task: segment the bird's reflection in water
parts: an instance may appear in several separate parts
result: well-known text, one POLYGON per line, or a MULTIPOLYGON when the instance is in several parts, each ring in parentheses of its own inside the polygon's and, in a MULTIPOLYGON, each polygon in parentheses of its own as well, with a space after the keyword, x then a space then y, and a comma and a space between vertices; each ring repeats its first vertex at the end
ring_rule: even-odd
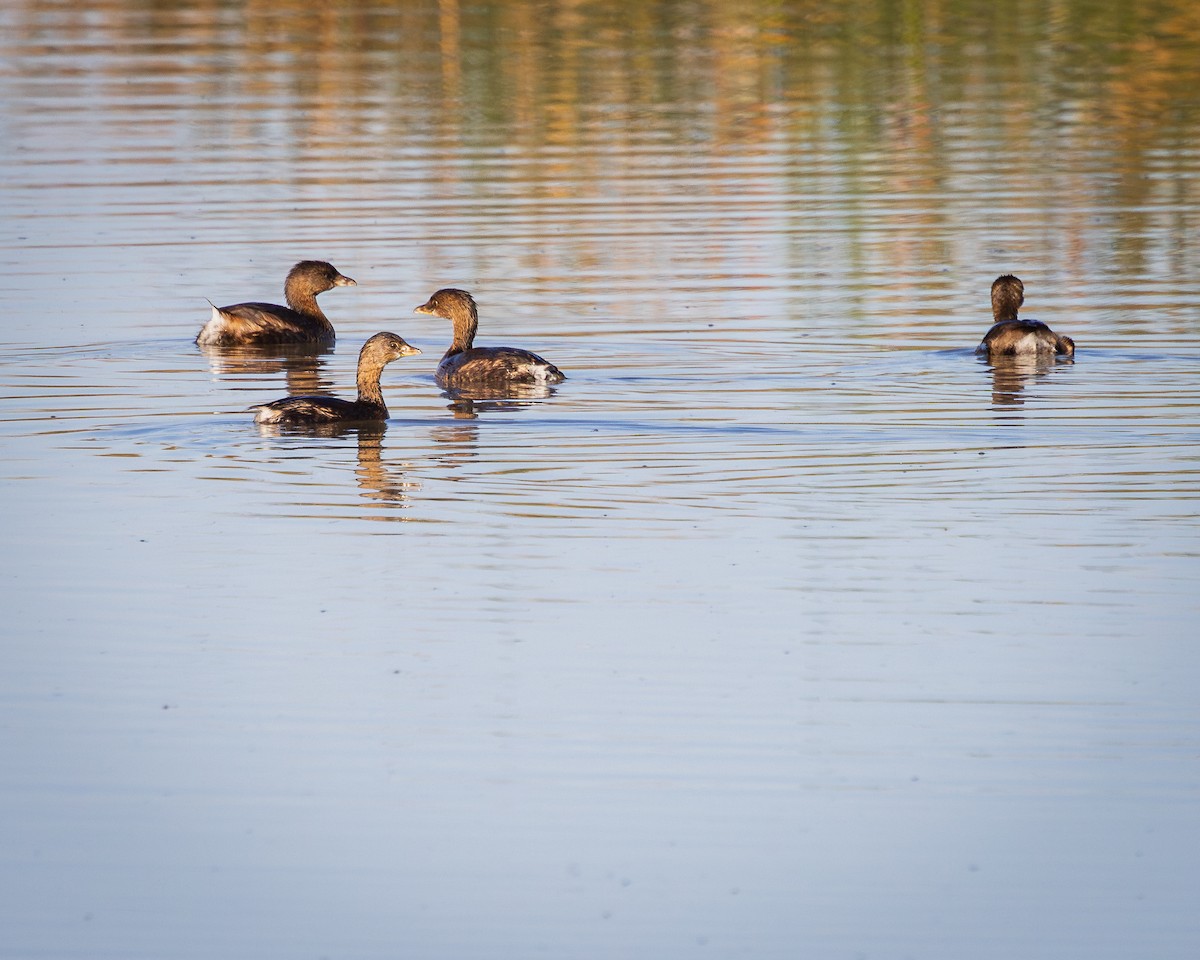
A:
POLYGON ((1026 387, 1053 374, 1060 367, 1069 366, 1074 362, 1072 358, 1048 356, 1007 356, 992 358, 989 364, 992 380, 992 404, 999 406, 1023 406, 1026 387))
MULTIPOLYGON (((367 499, 406 506, 410 505, 412 492, 420 489, 420 481, 407 478, 405 471, 410 465, 388 464, 382 457, 382 442, 386 427, 386 423, 358 428, 358 463, 356 471, 357 480, 362 496, 367 499)), ((386 519, 404 519, 392 515, 386 519)))
POLYGON ((443 392, 455 421, 451 424, 440 425, 432 430, 432 437, 439 445, 439 461, 443 466, 451 468, 464 465, 477 455, 478 423, 479 416, 494 412, 517 412, 529 409, 540 401, 553 397, 555 387, 547 384, 503 384, 498 386, 478 385, 468 389, 449 389, 443 392))
POLYGON ((467 389, 459 388, 447 389, 443 394, 450 402, 447 407, 457 419, 474 419, 487 412, 514 412, 530 408, 540 401, 551 398, 555 392, 555 386, 543 383, 476 385, 467 389))
POLYGON ((284 373, 288 395, 321 395, 333 393, 334 382, 323 375, 326 361, 322 354, 330 352, 328 347, 303 344, 280 344, 256 346, 227 346, 197 345, 208 361, 212 373, 219 378, 259 377, 284 373))
MULTIPOLYGON (((479 433, 479 424, 475 414, 460 414, 456 409, 455 420, 435 426, 431 429, 430 437, 437 444, 435 458, 438 464, 450 471, 470 463, 477 455, 477 445, 479 433)), ((444 479, 457 479, 452 473, 447 472, 444 479)))
MULTIPOLYGON (((387 463, 383 457, 383 439, 387 430, 386 422, 363 422, 302 425, 257 424, 262 437, 301 437, 354 439, 356 443, 356 477, 361 497, 387 505, 410 506, 413 492, 421 489, 420 481, 408 478, 406 471, 412 465, 387 463)), ((367 519, 388 520, 405 520, 404 516, 389 513, 367 515, 367 519)))

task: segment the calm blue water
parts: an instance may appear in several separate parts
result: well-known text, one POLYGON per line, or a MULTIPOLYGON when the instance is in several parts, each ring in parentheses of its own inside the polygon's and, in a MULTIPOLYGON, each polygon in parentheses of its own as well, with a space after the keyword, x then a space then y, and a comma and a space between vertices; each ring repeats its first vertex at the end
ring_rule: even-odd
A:
POLYGON ((1134 13, 1080 0, 1047 12, 1000 6, 654 4, 302 5, 60 3, 19 0, 0 11, 0 444, 0 597, 0 958, 572 957, 1191 958, 1197 954, 1200 516, 1200 113, 1194 96, 1200 35, 1187 3, 1134 13), (277 300, 292 262, 327 258, 359 282, 321 297, 340 334, 336 350, 315 356, 203 351, 192 342, 213 301, 277 300), (446 284, 472 289, 481 305, 480 341, 536 349, 570 376, 549 398, 454 405, 432 381, 449 329, 411 309, 446 284), (425 351, 386 369, 387 428, 320 436, 261 432, 245 408, 293 392, 351 392, 358 346, 387 328, 425 351), (1009 270, 1026 281, 1026 311, 1079 341, 1076 363, 994 369, 971 352, 989 323, 988 285, 1009 270))

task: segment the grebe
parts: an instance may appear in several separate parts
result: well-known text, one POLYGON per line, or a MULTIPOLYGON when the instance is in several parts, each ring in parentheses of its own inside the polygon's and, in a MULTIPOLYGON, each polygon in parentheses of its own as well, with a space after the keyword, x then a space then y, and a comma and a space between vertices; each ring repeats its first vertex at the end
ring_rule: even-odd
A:
POLYGON ((343 275, 329 263, 322 261, 302 261, 293 266, 284 283, 286 306, 259 302, 243 303, 220 308, 213 305, 211 318, 200 331, 196 339, 197 344, 225 346, 288 343, 332 343, 335 338, 334 328, 317 303, 316 295, 338 286, 355 286, 357 281, 343 275))
POLYGON ((360 351, 357 369, 358 399, 353 401, 324 396, 292 396, 254 407, 257 423, 307 425, 342 422, 383 421, 387 419, 388 413, 380 387, 381 373, 385 365, 399 358, 420 354, 419 350, 394 333, 381 332, 368 339, 360 351))
POLYGON ((414 308, 416 313, 437 316, 450 320, 453 326, 453 341, 436 369, 436 381, 444 388, 468 387, 473 385, 520 384, 534 383, 553 384, 562 382, 566 377, 558 368, 536 354, 522 349, 509 347, 473 347, 478 321, 476 302, 469 293, 461 289, 443 288, 434 293, 425 304, 414 308))
POLYGON ((1020 279, 1011 275, 1002 275, 992 283, 991 294, 994 322, 976 349, 976 353, 992 358, 1007 356, 1074 356, 1075 344, 1071 338, 1055 334, 1046 324, 1038 320, 1019 319, 1018 311, 1024 301, 1024 285, 1020 279))

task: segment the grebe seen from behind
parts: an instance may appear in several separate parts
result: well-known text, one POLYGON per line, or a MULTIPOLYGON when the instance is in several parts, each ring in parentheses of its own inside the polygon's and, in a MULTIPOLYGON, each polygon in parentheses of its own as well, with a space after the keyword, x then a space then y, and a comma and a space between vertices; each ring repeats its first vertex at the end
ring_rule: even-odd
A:
POLYGON ((1018 312, 1024 301, 1024 285, 1020 279, 1012 275, 1002 275, 993 282, 991 292, 994 323, 976 349, 976 353, 991 358, 1010 356, 1062 356, 1070 358, 1074 356, 1075 344, 1071 338, 1055 334, 1045 323, 1038 320, 1019 319, 1018 312))

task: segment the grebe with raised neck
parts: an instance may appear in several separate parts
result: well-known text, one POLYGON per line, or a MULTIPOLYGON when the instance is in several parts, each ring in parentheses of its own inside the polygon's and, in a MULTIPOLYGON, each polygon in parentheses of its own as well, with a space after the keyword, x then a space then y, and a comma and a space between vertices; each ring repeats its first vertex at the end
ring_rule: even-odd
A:
POLYGON ((419 350, 394 333, 380 332, 368 339, 360 351, 357 367, 358 398, 353 401, 324 396, 292 396, 254 407, 256 422, 265 424, 312 425, 347 422, 386 421, 388 414, 380 384, 382 370, 388 363, 400 358, 420 354, 419 350))
POLYGON ((478 308, 471 294, 462 289, 444 288, 435 292, 426 303, 415 308, 416 313, 441 317, 451 321, 453 330, 452 342, 436 369, 436 380, 442 387, 451 389, 480 385, 512 384, 521 383, 556 384, 566 379, 559 368, 531 351, 512 347, 477 347, 473 345, 478 323, 478 308))
POLYGON ((342 274, 328 262, 307 260, 295 264, 286 277, 284 290, 287 306, 258 302, 247 302, 224 307, 212 306, 212 316, 196 337, 197 344, 220 346, 299 343, 330 344, 335 340, 335 329, 316 301, 317 295, 338 286, 355 286, 356 281, 342 274))

